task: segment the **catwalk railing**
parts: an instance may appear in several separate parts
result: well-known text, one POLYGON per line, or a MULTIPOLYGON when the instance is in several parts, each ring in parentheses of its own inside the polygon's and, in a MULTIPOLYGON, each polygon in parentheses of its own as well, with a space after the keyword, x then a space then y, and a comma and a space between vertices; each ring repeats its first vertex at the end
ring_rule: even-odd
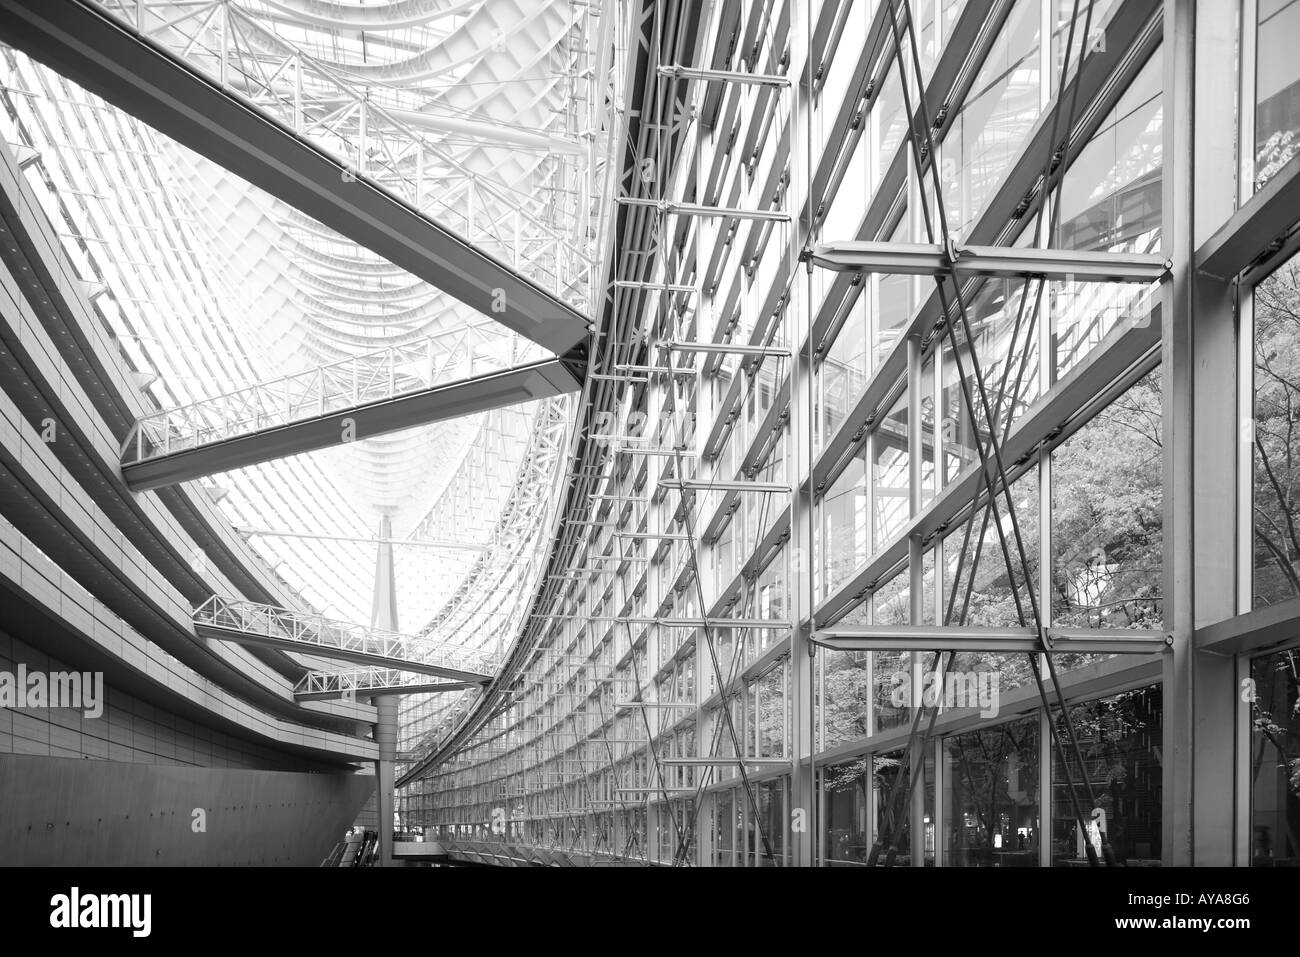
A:
POLYGON ((433 641, 268 605, 213 596, 195 610, 193 620, 199 635, 229 640, 271 644, 325 657, 334 657, 366 663, 389 664, 394 668, 470 681, 490 681, 498 667, 498 661, 466 649, 448 649, 433 641))
POLYGON ((406 347, 385 348, 148 415, 138 420, 122 446, 123 465, 132 465, 276 427, 281 427, 440 386, 463 382, 544 357, 542 351, 525 343, 514 343, 470 327, 457 328, 406 347))

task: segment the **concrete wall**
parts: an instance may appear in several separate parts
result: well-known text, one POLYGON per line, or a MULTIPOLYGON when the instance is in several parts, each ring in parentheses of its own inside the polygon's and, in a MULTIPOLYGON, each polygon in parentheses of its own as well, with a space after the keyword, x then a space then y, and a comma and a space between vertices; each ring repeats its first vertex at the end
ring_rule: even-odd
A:
POLYGON ((317 866, 349 827, 374 787, 374 778, 352 775, 185 767, 21 755, 0 755, 0 866, 317 866), (205 811, 206 832, 195 832, 195 808, 205 811))
MULTIPOLYGON (((104 688, 105 703, 102 714, 92 719, 79 710, 48 708, 0 708, 0 754, 9 753, 96 759, 149 764, 171 764, 275 770, 342 770, 338 765, 329 766, 285 750, 274 749, 249 738, 241 738, 204 725, 201 721, 168 711, 110 684, 104 688)), ((19 665, 25 665, 29 671, 53 672, 82 669, 0 631, 0 670, 15 674, 19 665)))

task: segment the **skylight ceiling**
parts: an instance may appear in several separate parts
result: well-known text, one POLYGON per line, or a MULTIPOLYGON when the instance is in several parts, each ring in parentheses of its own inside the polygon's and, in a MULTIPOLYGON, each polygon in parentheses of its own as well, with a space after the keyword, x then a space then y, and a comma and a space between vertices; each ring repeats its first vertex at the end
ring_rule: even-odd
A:
MULTIPOLYGON (((584 311, 596 264, 587 256, 603 206, 592 187, 593 126, 588 7, 565 3, 433 2, 414 0, 367 6, 302 0, 230 3, 134 3, 104 3, 105 7, 315 143, 584 311)), ((3 51, 4 136, 9 143, 34 148, 39 158, 25 170, 83 278, 94 284, 97 305, 148 396, 162 409, 216 396, 248 385, 381 350, 446 360, 466 349, 523 364, 545 351, 17 53, 3 51)), ((304 604, 330 616, 368 622, 373 598, 374 544, 381 516, 390 517, 393 538, 444 541, 467 547, 397 546, 398 625, 415 633, 444 618, 465 577, 489 581, 514 602, 530 593, 537 565, 502 547, 501 517, 529 481, 551 496, 553 477, 529 466, 541 422, 553 427, 559 399, 502 409, 225 473, 204 481, 213 499, 304 604)), ((502 645, 517 618, 512 606, 488 601, 454 640, 502 645)))
POLYGON ((586 308, 592 263, 589 228, 597 213, 589 174, 595 149, 590 5, 558 0, 406 0, 368 5, 317 0, 240 0, 228 3, 145 2, 110 0, 103 5, 155 41, 414 206, 582 310, 586 308))

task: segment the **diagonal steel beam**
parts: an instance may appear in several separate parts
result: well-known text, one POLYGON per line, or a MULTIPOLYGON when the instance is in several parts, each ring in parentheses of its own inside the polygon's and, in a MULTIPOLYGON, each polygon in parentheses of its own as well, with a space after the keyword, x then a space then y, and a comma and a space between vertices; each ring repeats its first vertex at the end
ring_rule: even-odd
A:
POLYGON ((587 338, 588 320, 580 312, 492 255, 429 218, 360 172, 354 171, 248 101, 225 90, 166 49, 86 0, 35 3, 0 0, 0 38, 76 83, 327 226, 560 356, 587 338))
POLYGON ((466 416, 482 411, 559 395, 580 388, 580 376, 566 359, 549 359, 374 401, 273 427, 258 429, 169 452, 155 439, 152 449, 141 450, 131 447, 141 433, 137 432, 128 440, 127 457, 122 466, 123 479, 133 491, 142 491, 365 438, 369 438, 433 422, 466 416))

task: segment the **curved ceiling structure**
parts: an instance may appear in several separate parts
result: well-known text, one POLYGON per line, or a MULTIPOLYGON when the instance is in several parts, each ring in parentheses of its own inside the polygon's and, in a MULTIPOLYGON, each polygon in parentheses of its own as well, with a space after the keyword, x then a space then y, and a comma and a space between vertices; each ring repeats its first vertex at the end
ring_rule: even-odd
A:
MULTIPOLYGON (((590 7, 569 2, 448 2, 413 0, 378 5, 284 0, 199 4, 108 0, 101 8, 392 193, 584 312, 597 263, 591 253, 604 203, 598 192, 604 91, 598 88, 590 7)), ((211 399, 254 384, 343 362, 437 367, 446 376, 481 360, 507 368, 546 357, 544 349, 15 51, 3 57, 4 137, 36 153, 27 171, 53 220, 67 224, 63 239, 149 401, 162 410, 211 399)), ((562 396, 470 415, 214 475, 201 481, 229 520, 308 610, 343 620, 368 622, 372 611, 378 527, 387 519, 396 550, 397 615, 404 631, 428 633, 466 647, 505 649, 538 572, 525 549, 536 544, 524 521, 547 524, 573 404, 562 396), (490 589, 467 604, 470 581, 490 589)))

